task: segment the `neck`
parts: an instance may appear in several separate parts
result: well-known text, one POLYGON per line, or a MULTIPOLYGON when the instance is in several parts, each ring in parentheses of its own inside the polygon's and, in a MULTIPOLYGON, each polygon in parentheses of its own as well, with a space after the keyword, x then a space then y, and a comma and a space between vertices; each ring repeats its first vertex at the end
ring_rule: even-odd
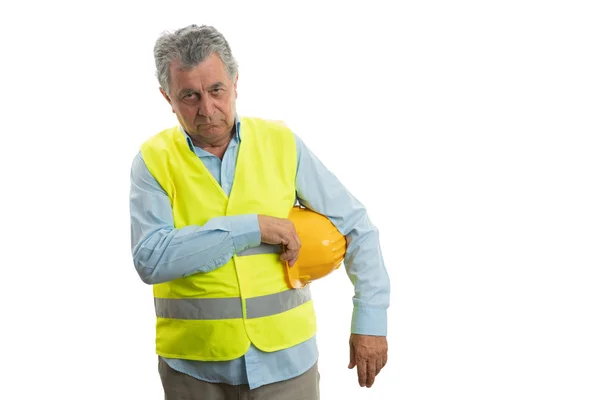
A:
POLYGON ((198 147, 216 156, 222 160, 225 152, 233 135, 233 131, 225 137, 217 139, 213 141, 207 141, 206 139, 195 136, 190 136, 193 144, 198 147))

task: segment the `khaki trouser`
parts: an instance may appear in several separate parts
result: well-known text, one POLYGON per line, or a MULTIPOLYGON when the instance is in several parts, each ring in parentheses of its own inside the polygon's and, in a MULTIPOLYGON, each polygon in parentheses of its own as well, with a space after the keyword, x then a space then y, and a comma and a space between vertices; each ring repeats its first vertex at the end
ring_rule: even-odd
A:
POLYGON ((165 400, 319 400, 319 376, 317 364, 300 376, 284 381, 262 386, 251 391, 248 385, 238 385, 234 386, 221 383, 211 383, 199 380, 171 368, 159 356, 159 372, 165 394, 165 400))

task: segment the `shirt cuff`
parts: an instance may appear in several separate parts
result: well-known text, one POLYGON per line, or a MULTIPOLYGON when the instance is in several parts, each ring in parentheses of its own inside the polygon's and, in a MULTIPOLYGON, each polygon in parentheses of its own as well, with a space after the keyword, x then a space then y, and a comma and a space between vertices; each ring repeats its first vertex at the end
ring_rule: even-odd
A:
POLYGON ((355 307, 353 311, 351 329, 351 333, 356 334, 379 336, 387 336, 387 309, 370 307, 369 308, 362 306, 364 307, 355 307))
POLYGON ((234 253, 236 254, 248 248, 260 246, 261 241, 261 237, 257 214, 243 214, 245 215, 230 216, 230 226, 234 247, 234 253))

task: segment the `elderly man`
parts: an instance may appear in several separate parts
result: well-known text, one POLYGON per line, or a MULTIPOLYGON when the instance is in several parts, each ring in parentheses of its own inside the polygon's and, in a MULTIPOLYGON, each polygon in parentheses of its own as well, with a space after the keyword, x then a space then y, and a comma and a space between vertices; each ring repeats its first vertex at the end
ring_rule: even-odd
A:
POLYGON ((348 241, 345 266, 355 290, 350 339, 350 368, 357 367, 359 385, 370 387, 387 360, 387 309, 389 302, 389 281, 380 249, 377 230, 370 221, 364 208, 324 166, 297 136, 281 123, 237 116, 236 109, 238 67, 225 38, 213 27, 192 25, 160 37, 156 42, 154 52, 160 91, 177 117, 179 124, 150 137, 142 146, 132 165, 130 206, 133 262, 142 281, 153 286, 157 319, 156 330, 156 351, 159 357, 159 372, 167 399, 319 399, 315 314, 309 288, 289 289, 285 283, 282 260, 294 265, 301 245, 293 224, 287 217, 291 208, 298 203, 328 217, 348 241), (267 244, 280 245, 282 249, 279 257, 261 251, 267 244))

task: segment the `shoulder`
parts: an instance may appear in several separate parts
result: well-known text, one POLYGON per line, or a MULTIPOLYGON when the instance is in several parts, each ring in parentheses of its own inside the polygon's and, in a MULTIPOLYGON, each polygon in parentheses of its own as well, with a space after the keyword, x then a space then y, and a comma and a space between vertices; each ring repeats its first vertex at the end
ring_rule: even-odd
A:
POLYGON ((241 117, 240 120, 242 127, 251 127, 255 128, 260 132, 272 130, 277 131, 287 131, 291 132, 290 128, 289 128, 285 122, 281 120, 277 120, 267 119, 255 117, 241 117))
POLYGON ((164 149, 168 146, 169 143, 172 143, 177 134, 179 134, 179 126, 168 128, 154 134, 148 138, 142 143, 141 148, 142 153, 148 151, 164 149))

